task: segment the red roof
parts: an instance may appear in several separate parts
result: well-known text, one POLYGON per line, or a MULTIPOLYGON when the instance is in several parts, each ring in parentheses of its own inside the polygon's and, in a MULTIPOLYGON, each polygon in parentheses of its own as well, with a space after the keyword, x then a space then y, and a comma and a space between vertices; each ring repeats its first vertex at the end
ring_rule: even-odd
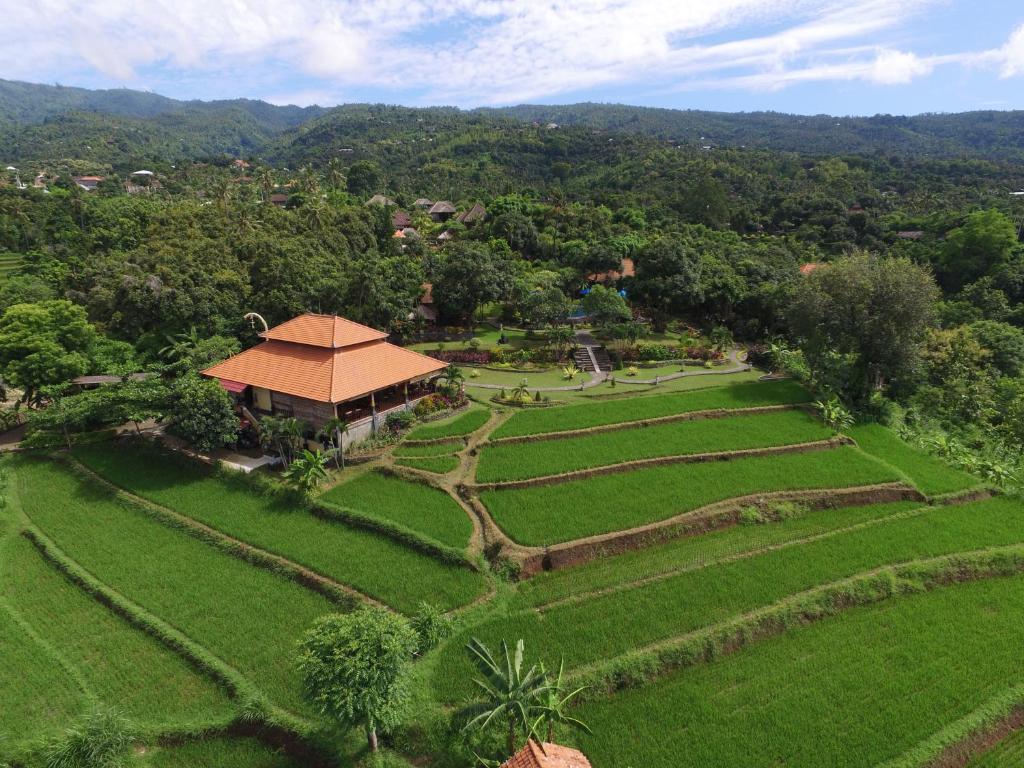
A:
POLYGON ((800 266, 799 270, 801 274, 806 275, 810 274, 823 265, 823 263, 813 262, 811 263, 807 263, 800 266))
POLYGON ((264 338, 270 340, 277 340, 319 347, 338 348, 387 338, 386 333, 334 315, 322 315, 306 313, 259 334, 264 338))
POLYGON ((387 343, 384 333, 341 318, 322 315, 303 315, 261 334, 268 340, 204 371, 204 375, 220 379, 223 385, 250 385, 320 402, 335 403, 350 401, 391 386, 427 377, 444 369, 445 363, 422 354, 387 343))
POLYGON ((588 759, 578 750, 550 743, 539 745, 531 739, 527 744, 512 757, 502 765, 502 768, 592 768, 588 759))
POLYGON ((621 260, 620 271, 611 271, 595 274, 588 276, 588 281, 601 283, 610 281, 614 282, 622 278, 635 277, 635 264, 632 258, 626 257, 621 260))

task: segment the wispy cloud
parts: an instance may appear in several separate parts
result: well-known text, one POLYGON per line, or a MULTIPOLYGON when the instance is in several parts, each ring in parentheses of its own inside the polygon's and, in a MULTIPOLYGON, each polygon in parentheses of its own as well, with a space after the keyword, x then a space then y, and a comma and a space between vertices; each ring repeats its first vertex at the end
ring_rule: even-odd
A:
POLYGON ((39 80, 98 74, 109 82, 141 86, 207 75, 277 101, 340 100, 348 89, 372 87, 417 94, 422 101, 473 104, 524 101, 607 86, 624 87, 777 89, 804 82, 858 80, 879 85, 904 85, 944 65, 986 67, 1007 78, 1024 74, 1024 25, 997 49, 937 55, 901 44, 909 25, 946 0, 863 0, 856 4, 825 0, 452 0, 442 3, 424 0, 147 0, 38 0, 11 4, 5 11, 5 43, 0 46, 0 76, 39 80))

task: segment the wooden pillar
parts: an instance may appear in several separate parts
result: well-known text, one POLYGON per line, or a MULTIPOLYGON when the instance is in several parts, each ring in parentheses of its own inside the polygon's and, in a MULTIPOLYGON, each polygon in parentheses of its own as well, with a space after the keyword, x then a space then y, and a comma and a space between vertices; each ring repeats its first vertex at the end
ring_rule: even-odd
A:
POLYGON ((404 390, 405 405, 405 409, 408 410, 410 405, 409 396, 409 382, 405 382, 403 386, 404 390))
POLYGON ((372 391, 370 394, 371 414, 371 430, 374 435, 377 431, 377 413, 376 406, 375 395, 372 391))

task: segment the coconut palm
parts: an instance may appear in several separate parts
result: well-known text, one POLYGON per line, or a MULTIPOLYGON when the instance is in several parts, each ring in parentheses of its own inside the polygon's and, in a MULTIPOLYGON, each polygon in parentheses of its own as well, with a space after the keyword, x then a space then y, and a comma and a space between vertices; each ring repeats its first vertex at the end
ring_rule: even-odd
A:
POLYGON ((470 714, 476 713, 466 724, 466 728, 486 729, 494 722, 503 722, 506 730, 506 747, 509 755, 515 754, 517 733, 530 734, 534 710, 539 700, 546 696, 548 684, 542 671, 536 664, 524 671, 524 642, 521 638, 516 644, 514 653, 510 652, 506 641, 502 641, 502 660, 496 660, 487 647, 474 637, 466 647, 481 677, 473 681, 485 699, 471 710, 470 714))
POLYGON ((346 420, 341 418, 335 417, 327 421, 321 426, 318 435, 329 441, 334 452, 335 464, 337 469, 344 469, 344 452, 343 437, 348 431, 349 426, 346 420))
POLYGON ((519 386, 512 390, 511 397, 512 401, 521 403, 529 399, 529 395, 527 387, 528 382, 528 378, 523 378, 520 382, 519 386))
POLYGON ((296 457, 284 473, 284 477, 301 489, 304 493, 309 493, 322 483, 327 477, 326 465, 329 458, 322 452, 303 449, 300 455, 296 457))
POLYGON ((554 679, 547 675, 542 662, 541 667, 541 672, 545 677, 548 684, 546 689, 539 697, 534 709, 539 714, 531 728, 532 733, 538 738, 538 728, 546 727, 546 737, 543 741, 552 742, 554 734, 554 725, 559 724, 569 726, 591 733, 590 727, 578 719, 567 715, 568 704, 583 691, 586 687, 579 687, 566 694, 563 682, 564 664, 564 658, 560 663, 557 675, 554 679))
POLYGON ((185 357, 201 343, 202 337, 194 325, 186 332, 171 334, 166 334, 165 337, 168 343, 157 352, 159 356, 171 362, 176 362, 185 357))
POLYGON ((457 367, 454 363, 450 363, 447 367, 441 377, 445 380, 445 389, 450 393, 461 392, 464 385, 465 377, 461 369, 457 367))

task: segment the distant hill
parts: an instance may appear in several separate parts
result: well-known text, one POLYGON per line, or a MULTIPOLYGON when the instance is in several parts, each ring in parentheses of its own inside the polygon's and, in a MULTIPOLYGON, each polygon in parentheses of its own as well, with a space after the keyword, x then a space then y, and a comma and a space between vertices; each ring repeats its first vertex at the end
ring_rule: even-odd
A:
POLYGON ((563 129, 635 136, 650 141, 710 148, 756 148, 813 155, 880 154, 908 157, 1024 159, 1024 111, 860 117, 804 116, 770 112, 734 113, 649 108, 612 104, 533 105, 465 110, 454 108, 409 108, 355 103, 334 108, 277 106, 258 100, 183 101, 129 89, 95 90, 0 80, 0 160, 47 160, 67 158, 110 164, 151 158, 169 161, 218 155, 264 155, 282 163, 318 162, 353 148, 352 158, 371 156, 379 160, 442 161, 444 152, 468 153, 475 144, 491 152, 515 151, 517 143, 532 146, 536 140, 520 132, 523 127, 557 125, 563 129))

